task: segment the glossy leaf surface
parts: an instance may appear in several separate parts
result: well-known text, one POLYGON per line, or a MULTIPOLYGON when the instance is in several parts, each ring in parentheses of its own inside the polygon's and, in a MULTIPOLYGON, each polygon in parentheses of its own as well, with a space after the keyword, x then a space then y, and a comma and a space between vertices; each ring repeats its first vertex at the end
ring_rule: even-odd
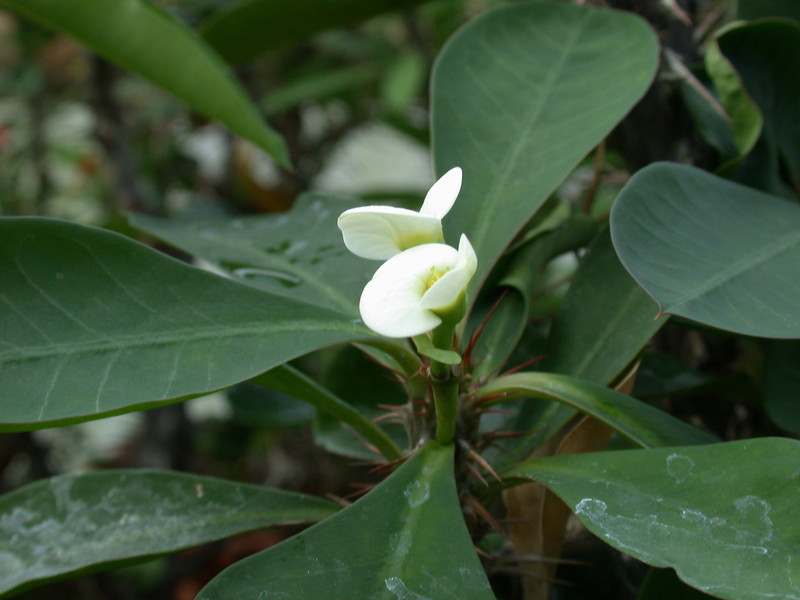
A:
POLYGON ((797 499, 800 492, 800 441, 777 438, 764 438, 703 446, 610 452, 550 458, 523 463, 507 476, 521 476, 543 482, 566 502, 591 531, 613 546, 649 564, 660 567, 672 566, 685 582, 712 595, 731 600, 761 600, 800 597, 800 545, 800 521, 797 517, 797 499))
POLYGON ((316 521, 336 513, 340 508, 332 502, 306 495, 194 475, 148 470, 119 470, 56 477, 34 483, 0 497, 0 595, 77 573, 110 568, 120 563, 165 554, 272 525, 316 521))
POLYGON ((346 249, 336 222, 342 211, 360 205, 351 201, 305 194, 295 204, 291 212, 282 214, 191 222, 178 222, 141 215, 130 215, 130 221, 133 226, 210 263, 242 281, 270 292, 358 317, 358 301, 361 291, 380 263, 358 258, 346 249))
POLYGON ((76 419, 84 420, 105 414, 132 410, 186 396, 208 392, 242 381, 299 355, 333 343, 372 337, 365 327, 352 323, 350 317, 274 295, 191 267, 114 233, 51 219, 9 218, 0 220, 0 385, 5 392, 0 400, 2 429, 41 428, 76 419))
POLYGON ((694 168, 665 163, 648 166, 636 174, 620 195, 611 212, 611 231, 615 247, 623 264, 644 289, 658 302, 662 310, 722 329, 753 336, 784 338, 800 338, 800 320, 797 309, 800 292, 800 280, 797 276, 800 259, 800 205, 724 180, 694 168))
POLYGON ((138 74, 168 91, 197 111, 222 122, 236 133, 250 140, 272 155, 280 163, 287 167, 289 159, 283 139, 264 122, 242 88, 217 54, 200 38, 189 29, 147 0, 72 0, 65 2, 46 0, 1 0, 1 4, 46 26, 71 35, 94 51, 122 67, 138 74))
POLYGON ((324 598, 328 600, 351 600, 355 598, 386 599, 458 598, 462 600, 490 600, 494 598, 463 521, 453 476, 453 448, 429 443, 371 492, 333 517, 272 548, 237 563, 218 576, 198 594, 197 600, 220 600, 233 597, 252 598, 324 598))
POLYGON ((675 418, 666 413, 627 395, 588 381, 556 374, 523 372, 497 378, 493 380, 479 390, 479 396, 492 396, 499 393, 514 394, 562 403, 579 410, 606 424, 642 447, 651 447, 708 443, 714 441, 714 437, 675 418))
POLYGON ((282 0, 242 0, 213 14, 201 27, 202 36, 227 60, 236 63, 248 61, 267 51, 301 41, 316 33, 330 28, 351 26, 369 18, 385 12, 410 8, 424 0, 323 0, 293 0, 289 3, 282 0))
POLYGON ((449 40, 440 55, 432 77, 432 132, 436 172, 442 174, 455 165, 463 168, 464 180, 459 199, 444 221, 445 240, 455 240, 464 231, 478 254, 478 270, 470 286, 476 291, 507 244, 574 167, 605 136, 647 90, 659 61, 656 37, 645 22, 632 14, 555 2, 524 2, 492 10, 471 21, 449 40))

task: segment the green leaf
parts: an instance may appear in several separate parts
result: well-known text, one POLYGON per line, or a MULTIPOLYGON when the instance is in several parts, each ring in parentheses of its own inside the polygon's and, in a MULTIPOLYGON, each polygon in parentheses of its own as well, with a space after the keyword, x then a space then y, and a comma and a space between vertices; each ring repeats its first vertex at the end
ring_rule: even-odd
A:
MULTIPOLYGON (((718 37, 719 49, 736 70, 749 94, 764 114, 764 136, 768 145, 775 149, 787 168, 795 190, 800 187, 800 105, 800 81, 796 75, 800 69, 800 24, 791 21, 774 19, 730 28, 718 37)), ((774 161, 774 168, 776 178, 780 167, 778 161, 774 161)))
POLYGON ((302 41, 325 29, 348 27, 382 13, 412 8, 423 0, 321 0, 293 0, 287 3, 283 0, 243 0, 221 9, 200 25, 201 34, 228 62, 239 63, 246 62, 268 51, 302 41))
POLYGON ((336 513, 340 507, 329 501, 305 495, 194 475, 148 470, 120 470, 55 477, 34 483, 0 497, 0 596, 76 574, 112 568, 122 563, 165 554, 272 525, 316 521, 336 513))
POLYGON ((208 262, 242 281, 270 292, 358 317, 358 297, 380 263, 361 259, 347 251, 336 223, 338 217, 343 211, 362 204, 339 199, 307 194, 299 198, 290 213, 186 222, 179 222, 142 215, 129 215, 130 223, 135 227, 208 262))
POLYGON ((384 457, 390 460, 394 460, 400 457, 401 453, 390 437, 377 425, 369 418, 349 404, 326 389, 315 381, 289 365, 281 365, 253 379, 257 383, 282 392, 309 403, 350 426, 368 442, 374 446, 384 457))
POLYGON ((604 229, 592 244, 583 259, 552 325, 545 356, 540 370, 566 374, 609 386, 624 370, 665 322, 665 318, 655 319, 659 308, 630 276, 620 263, 613 248, 608 230, 604 229))
POLYGON ((609 452, 558 457, 521 463, 509 476, 519 476, 543 482, 571 507, 587 528, 609 544, 655 567, 674 567, 683 581, 716 597, 734 600, 759 600, 800 597, 800 522, 796 500, 800 494, 800 441, 775 438, 765 438, 702 446, 609 452))
POLYGON ((800 435, 800 340, 770 340, 767 345, 766 360, 764 372, 764 401, 766 410, 773 422, 786 431, 800 435))
POLYGON ((800 338, 800 319, 797 312, 797 300, 800 296, 800 280, 797 276, 800 259, 800 205, 783 200, 719 178, 694 168, 660 162, 639 171, 622 191, 611 212, 611 232, 615 247, 623 264, 638 282, 661 305, 661 310, 722 329, 748 335, 779 338, 800 338))
POLYGON ((435 347, 430 337, 426 334, 414 336, 413 341, 419 354, 433 359, 439 362, 450 365, 456 365, 460 364, 462 360, 460 355, 456 352, 451 350, 446 350, 435 347))
POLYGON ((189 395, 205 393, 242 381, 302 354, 338 342, 373 337, 366 327, 352 323, 350 317, 284 298, 190 267, 120 235, 57 220, 33 218, 0 218, 0 386, 5 391, 0 399, 0 430, 39 428, 145 408, 189 395))
POLYGON ((454 165, 464 168, 464 181, 460 196, 444 222, 446 239, 452 241, 466 232, 478 256, 478 270, 471 283, 472 297, 508 243, 582 158, 610 132, 651 85, 658 61, 658 44, 654 33, 643 20, 629 13, 554 2, 523 2, 489 11, 464 26, 444 47, 435 66, 432 81, 432 130, 436 172, 442 174, 454 165))
POLYGON ((123 67, 136 73, 168 91, 194 109, 227 125, 231 130, 255 143, 269 153, 283 166, 289 166, 289 159, 283 138, 265 124, 244 91, 220 58, 204 41, 165 12, 147 0, 71 0, 67 2, 48 0, 0 0, 1 4, 48 27, 67 33, 99 54, 123 67))
MULTIPOLYGON (((594 383, 571 377, 547 373, 522 372, 494 379, 478 391, 478 397, 493 396, 500 394, 519 395, 562 403, 585 413, 606 424, 634 442, 644 447, 652 447, 709 443, 715 441, 714 437, 673 417, 666 413, 631 397, 594 383)), ((498 397, 495 401, 486 402, 484 406, 506 400, 498 397)))
POLYGON ((237 563, 212 580, 197 596, 197 600, 212 600, 234 598, 322 598, 326 600, 456 598, 463 600, 490 600, 494 598, 463 521, 453 474, 453 448, 429 443, 408 460, 400 469, 360 500, 333 517, 274 547, 237 563))
POLYGON ((718 95, 721 104, 729 120, 730 132, 734 141, 738 157, 748 154, 753 148, 762 130, 764 121, 760 110, 744 87, 740 76, 720 50, 717 38, 713 38, 707 48, 705 59, 706 70, 711 78, 718 95))

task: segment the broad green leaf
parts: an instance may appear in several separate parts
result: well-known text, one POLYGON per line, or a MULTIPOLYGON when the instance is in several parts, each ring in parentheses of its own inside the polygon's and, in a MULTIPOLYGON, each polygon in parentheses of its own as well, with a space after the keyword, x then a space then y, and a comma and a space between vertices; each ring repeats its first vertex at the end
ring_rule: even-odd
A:
POLYGON ((0 386, 5 391, 0 399, 0 430, 39 428, 144 408, 185 396, 204 393, 234 384, 312 350, 343 341, 370 338, 372 334, 347 316, 271 294, 191 267, 119 235, 62 221, 36 218, 0 218, 0 386))
POLYGON ((454 598, 461 600, 490 600, 494 598, 463 521, 453 474, 453 448, 430 443, 415 454, 398 470, 360 500, 329 519, 276 546, 237 563, 218 576, 199 593, 196 600, 212 600, 234 598, 276 598, 342 600, 364 599, 411 600, 454 598))
POLYGON ((265 124, 242 88, 217 54, 201 38, 148 0, 72 0, 65 2, 50 0, 0 0, 0 4, 53 29, 69 34, 99 54, 123 67, 136 73, 168 91, 197 111, 222 122, 236 133, 250 140, 272 155, 283 166, 289 166, 289 159, 283 138, 265 124))
POLYGON ((473 296, 508 243, 582 158, 611 131, 650 86, 658 61, 658 45, 654 33, 643 20, 629 13, 556 2, 523 2, 489 11, 467 24, 443 47, 432 76, 432 131, 436 172, 442 174, 455 165, 463 168, 464 180, 460 197, 444 221, 446 240, 454 240, 465 232, 478 254, 478 270, 471 283, 473 296))
POLYGON ((611 211, 611 231, 614 245, 623 264, 638 282, 660 305, 661 311, 678 315, 718 328, 748 335, 779 338, 800 338, 800 320, 796 304, 800 296, 800 280, 797 276, 800 259, 800 205, 724 180, 694 168, 660 162, 645 168, 632 177, 611 211))
POLYGON ((309 403, 353 428, 365 441, 374 446, 381 455, 390 460, 394 460, 400 457, 401 453, 390 437, 377 425, 369 418, 352 406, 326 389, 311 378, 289 365, 281 365, 253 379, 257 383, 282 392, 309 403))
MULTIPOLYGON (((772 19, 730 28, 718 37, 717 43, 721 52, 737 71, 748 93, 763 112, 764 120, 763 136, 768 145, 775 150, 786 167, 795 187, 800 185, 800 113, 800 80, 796 75, 800 69, 800 22, 772 19)), ((777 177, 780 167, 777 159, 771 167, 777 177)))
POLYGON ((268 51, 302 41, 321 31, 332 28, 348 27, 385 12, 412 8, 424 0, 312 0, 242 0, 220 10, 200 25, 201 34, 227 61, 235 63, 246 62, 268 51))
POLYGON ((776 438, 765 438, 701 446, 608 452, 550 458, 523 463, 506 476, 519 476, 543 482, 569 505, 588 529, 613 546, 655 567, 673 567, 684 582, 717 597, 733 600, 791 599, 800 597, 800 523, 797 500, 800 493, 800 441, 776 438))
POLYGON ((800 340, 770 340, 767 345, 766 360, 764 371, 764 386, 763 390, 765 407, 771 419, 784 430, 800 435, 800 340))
POLYGON ((592 244, 583 258, 552 326, 544 359, 540 365, 541 370, 569 375, 606 385, 611 384, 666 321, 666 318, 655 319, 659 308, 630 276, 621 264, 614 251, 608 230, 604 229, 592 244))
POLYGON ((270 292, 358 317, 358 299, 363 288, 380 263, 359 258, 347 251, 336 223, 338 217, 344 210, 361 205, 355 202, 304 194, 295 204, 290 213, 186 222, 180 222, 136 214, 129 217, 133 226, 210 263, 242 281, 270 292))
POLYGON ((696 369, 690 368, 671 355, 657 352, 649 352, 644 354, 637 370, 633 396, 639 398, 656 398, 677 395, 695 390, 712 382, 712 377, 696 369))
MULTIPOLYGON (((627 395, 588 381, 566 376, 547 373, 522 372, 494 379, 478 390, 478 397, 505 394, 509 396, 517 395, 562 403, 589 415, 606 424, 634 442, 646 448, 652 447, 709 443, 715 441, 714 437, 673 417, 666 413, 627 395)), ((499 397, 496 401, 484 404, 496 403, 504 399, 499 397)))
POLYGON ((34 483, 0 497, 0 596, 75 574, 112 568, 121 564, 173 552, 272 525, 317 521, 335 514, 340 508, 332 502, 306 495, 200 476, 153 470, 117 470, 102 472, 60 476, 34 483))

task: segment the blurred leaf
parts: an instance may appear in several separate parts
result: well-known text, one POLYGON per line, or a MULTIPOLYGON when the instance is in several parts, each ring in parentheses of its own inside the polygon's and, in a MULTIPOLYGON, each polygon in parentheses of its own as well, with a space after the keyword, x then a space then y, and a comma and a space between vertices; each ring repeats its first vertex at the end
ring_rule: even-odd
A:
MULTIPOLYGON (((800 192, 800 78, 796 77, 800 69, 800 23, 782 20, 767 20, 729 28, 717 40, 721 52, 737 71, 747 91, 763 113, 764 121, 763 138, 780 158, 770 166, 777 180, 781 160, 787 168, 795 193, 800 192)), ((777 194, 780 189, 764 189, 777 194)))
POLYGON ((649 572, 641 586, 637 600, 712 600, 714 597, 688 586, 679 579, 673 569, 659 569, 653 568, 649 572))
POLYGON ((227 398, 233 413, 232 420, 248 427, 264 427, 275 430, 281 430, 310 424, 316 412, 314 407, 291 396, 249 382, 245 382, 228 390, 227 398))
POLYGON ((463 520, 453 475, 453 446, 442 447, 430 442, 415 454, 399 469, 363 498, 333 517, 276 546, 239 562, 222 572, 198 594, 197 600, 212 600, 234 598, 322 598, 326 600, 456 598, 463 600, 493 600, 493 596, 463 520))
POLYGON ((403 113, 407 111, 420 96, 424 88, 427 71, 427 67, 424 57, 415 51, 405 51, 399 55, 384 76, 381 88, 381 96, 384 108, 390 112, 403 113))
POLYGON ((305 40, 319 32, 327 29, 349 27, 382 13, 411 8, 424 0, 313 0, 242 0, 229 7, 224 7, 200 25, 201 34, 227 61, 234 63, 246 62, 268 51, 305 40))
POLYGON ((786 431, 800 435, 800 340, 770 340, 767 346, 763 391, 765 407, 771 419, 779 426, 786 431))
POLYGON ((369 418, 352 406, 326 389, 315 381, 289 365, 282 365, 253 379, 257 383, 282 392, 309 403, 350 426, 385 457, 389 460, 394 460, 400 457, 401 453, 389 436, 369 418))
POLYGON ((505 476, 540 480, 566 502, 589 530, 614 547, 656 567, 674 567, 680 577, 690 585, 721 598, 733 600, 762 600, 800 596, 800 525, 796 502, 800 492, 800 441, 776 438, 764 438, 703 446, 608 452, 549 458, 523 463, 505 476))
POLYGON ((644 289, 660 304, 661 310, 729 331, 754 336, 784 338, 800 337, 800 321, 797 310, 797 300, 800 296, 800 280, 797 276, 800 259, 800 205, 724 180, 694 168, 660 162, 643 169, 633 176, 615 203, 611 215, 611 230, 614 244, 623 264, 644 289))
POLYGON ((698 370, 687 367, 679 360, 668 354, 651 352, 643 355, 637 374, 633 395, 638 398, 656 398, 683 393, 694 390, 711 382, 712 378, 698 370))
POLYGON ((658 61, 658 44, 653 32, 642 19, 629 13, 552 2, 524 2, 492 10, 467 23, 444 47, 435 66, 432 81, 432 130, 436 172, 442 174, 454 165, 464 168, 464 183, 459 199, 444 222, 446 239, 455 240, 464 231, 478 254, 478 270, 469 287, 474 295, 509 242, 583 157, 609 133, 651 85, 658 61))
POLYGON ((314 521, 328 517, 340 510, 337 505, 321 498, 195 475, 149 470, 119 470, 56 477, 34 483, 0 497, 0 595, 82 573, 113 568, 127 562, 138 561, 273 525, 314 521))
POLYGON ((751 20, 769 17, 780 17, 791 18, 800 22, 800 4, 795 0, 737 0, 738 18, 745 20, 751 20))
POLYGON ((522 372, 496 378, 479 389, 477 397, 490 397, 498 394, 517 395, 562 403, 578 410, 609 426, 634 442, 644 447, 653 447, 709 443, 715 440, 713 436, 683 422, 662 411, 629 396, 594 383, 571 377, 547 373, 522 372))
POLYGON ((361 205, 355 202, 315 195, 302 195, 289 213, 186 222, 155 218, 139 214, 129 215, 133 226, 206 261, 248 284, 273 293, 344 313, 358 319, 358 296, 380 263, 362 259, 350 253, 344 245, 336 220, 344 210, 361 205))
POLYGON ((619 261, 614 250, 608 230, 604 229, 591 245, 582 260, 552 326, 544 359, 540 365, 541 370, 569 375, 605 385, 611 384, 666 321, 666 318, 655 319, 659 308, 630 276, 619 261))
POLYGON ((705 66, 719 97, 720 102, 729 120, 730 131, 736 148, 736 157, 741 157, 749 153, 753 148, 762 130, 764 122, 763 116, 744 86, 740 76, 720 50, 717 38, 713 38, 708 45, 705 57, 705 66))
POLYGON ((289 166, 289 158, 283 139, 265 124, 244 91, 216 53, 189 29, 147 0, 71 0, 67 2, 48 0, 0 0, 0 4, 53 29, 69 34, 99 54, 155 83, 206 116, 220 121, 236 133, 250 140, 270 154, 283 166, 289 166))
POLYGON ((36 218, 0 218, 0 385, 5 392, 0 400, 1 430, 37 429, 150 407, 186 396, 209 392, 244 380, 295 357, 330 344, 373 336, 365 327, 354 324, 348 316, 272 294, 192 268, 119 235, 66 222, 36 218))

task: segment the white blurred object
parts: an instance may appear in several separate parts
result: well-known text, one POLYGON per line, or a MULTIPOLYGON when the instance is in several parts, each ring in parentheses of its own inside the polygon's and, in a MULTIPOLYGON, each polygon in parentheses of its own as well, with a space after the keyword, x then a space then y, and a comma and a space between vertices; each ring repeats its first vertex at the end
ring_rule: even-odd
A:
POLYGON ((228 401, 225 393, 221 392, 215 393, 193 399, 185 403, 185 410, 187 418, 194 423, 199 423, 212 420, 227 420, 231 418, 232 414, 232 409, 228 401))
POLYGON ((196 162, 201 176, 209 181, 218 182, 224 177, 229 159, 229 146, 224 129, 216 124, 210 124, 197 129, 180 135, 178 143, 182 151, 196 162))
POLYGON ((357 128, 345 137, 333 151, 328 162, 312 183, 312 187, 321 191, 338 194, 357 195, 375 191, 418 191, 423 195, 435 180, 428 148, 384 124, 372 123, 357 128))

